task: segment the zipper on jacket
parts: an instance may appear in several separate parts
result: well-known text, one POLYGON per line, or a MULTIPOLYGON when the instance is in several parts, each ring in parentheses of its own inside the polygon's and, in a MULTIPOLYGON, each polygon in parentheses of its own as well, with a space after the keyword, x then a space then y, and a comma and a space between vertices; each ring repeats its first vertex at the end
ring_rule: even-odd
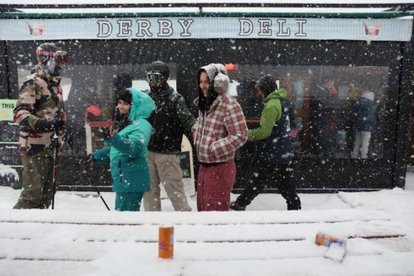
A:
POLYGON ((124 184, 123 178, 123 174, 121 168, 121 160, 118 161, 118 166, 120 179, 120 183, 123 184, 124 184))

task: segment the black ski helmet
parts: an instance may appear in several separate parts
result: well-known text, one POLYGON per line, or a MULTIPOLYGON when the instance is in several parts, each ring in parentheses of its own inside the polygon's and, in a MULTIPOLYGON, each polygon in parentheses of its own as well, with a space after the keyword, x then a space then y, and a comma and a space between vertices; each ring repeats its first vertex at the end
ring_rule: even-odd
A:
POLYGON ((147 75, 149 73, 160 73, 165 79, 166 81, 169 77, 169 74, 170 72, 168 67, 164 62, 160 61, 154 61, 149 65, 147 66, 146 71, 147 75))

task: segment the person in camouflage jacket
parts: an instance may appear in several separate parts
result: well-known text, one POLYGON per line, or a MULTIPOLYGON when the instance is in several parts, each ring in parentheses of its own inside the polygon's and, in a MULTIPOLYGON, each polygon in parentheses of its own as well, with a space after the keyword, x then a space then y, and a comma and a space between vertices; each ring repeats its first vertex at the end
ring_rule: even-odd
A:
POLYGON ((53 197, 53 182, 54 148, 61 146, 64 133, 65 115, 63 108, 63 99, 62 90, 60 83, 61 78, 58 71, 67 63, 67 53, 61 50, 52 43, 44 43, 39 46, 36 51, 38 64, 34 69, 32 74, 27 77, 21 86, 19 96, 14 112, 14 121, 20 126, 19 139, 19 152, 22 158, 23 170, 23 189, 14 209, 23 209, 38 208, 42 209, 50 207, 53 197), (57 134, 58 138, 56 139, 54 134, 57 134))

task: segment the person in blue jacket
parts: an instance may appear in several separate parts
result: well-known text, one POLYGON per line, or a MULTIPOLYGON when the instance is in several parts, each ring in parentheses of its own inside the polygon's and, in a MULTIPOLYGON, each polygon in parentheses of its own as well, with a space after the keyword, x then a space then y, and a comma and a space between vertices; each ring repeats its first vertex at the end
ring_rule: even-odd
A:
POLYGON ((371 135, 375 125, 375 110, 374 105, 375 93, 367 90, 362 92, 360 99, 356 103, 353 111, 353 115, 357 118, 355 118, 355 126, 356 132, 355 134, 354 147, 350 157, 354 158, 360 158, 364 159, 368 158, 369 147, 370 143, 371 135))
POLYGON ((152 131, 152 126, 147 120, 155 108, 155 104, 149 95, 132 87, 118 93, 118 97, 116 125, 113 129, 104 129, 102 132, 108 146, 91 154, 92 163, 97 163, 109 160, 111 173, 113 181, 113 190, 116 194, 115 205, 115 210, 120 211, 139 211, 143 194, 150 189, 150 180, 147 159, 147 146, 150 140, 152 131))

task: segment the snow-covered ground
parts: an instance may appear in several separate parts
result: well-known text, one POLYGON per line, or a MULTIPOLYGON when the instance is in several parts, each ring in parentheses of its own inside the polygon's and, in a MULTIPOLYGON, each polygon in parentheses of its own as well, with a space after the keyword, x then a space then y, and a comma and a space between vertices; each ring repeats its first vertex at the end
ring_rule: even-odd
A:
MULTIPOLYGON (((21 191, 6 187, 0 187, 0 275, 414 275, 414 172, 408 172, 406 188, 371 192, 327 194, 300 194, 303 211, 285 211, 285 204, 280 194, 260 194, 246 212, 175 213, 167 198, 162 201, 164 212, 158 213, 108 212, 95 192, 57 192, 55 210, 11 210, 21 191), (314 244, 315 235, 320 230, 347 240, 346 255, 342 263, 324 257, 328 248, 314 244), (158 227, 161 223, 175 225, 175 249, 174 258, 170 260, 158 259, 158 227)), ((113 210, 114 193, 101 193, 113 210)), ((191 206, 196 209, 195 197, 190 197, 191 206)))

